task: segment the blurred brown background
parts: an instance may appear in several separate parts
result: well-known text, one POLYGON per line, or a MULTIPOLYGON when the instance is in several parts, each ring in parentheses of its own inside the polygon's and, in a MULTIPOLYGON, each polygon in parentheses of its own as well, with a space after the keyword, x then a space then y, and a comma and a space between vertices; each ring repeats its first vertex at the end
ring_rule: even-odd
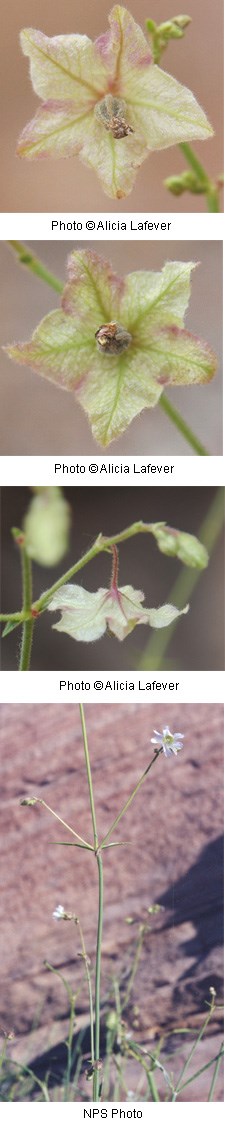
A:
MULTIPOLYGON (((167 1032, 178 1026, 198 1030, 205 1014, 210 984, 216 989, 218 1002, 222 1003, 223 855, 221 851, 223 824, 223 705, 201 704, 139 706, 133 704, 91 705, 85 708, 99 835, 104 835, 150 760, 152 731, 168 724, 173 732, 180 729, 185 735, 184 749, 170 761, 161 756, 120 825, 120 838, 128 841, 128 845, 104 853, 105 891, 102 992, 114 1003, 112 977, 120 977, 123 998, 134 953, 140 920, 151 924, 151 932, 145 936, 142 954, 125 1019, 131 1035, 153 1051, 158 1033, 166 1033, 165 1051, 172 1055, 164 1064, 177 1075, 183 1057, 179 1047, 190 1049, 190 1041, 181 1036, 167 1038, 167 1032), (154 903, 162 904, 164 911, 149 919, 145 910, 154 903), (134 918, 133 928, 125 920, 128 915, 134 918)), ((97 916, 97 879, 94 859, 82 851, 53 845, 60 838, 70 838, 43 807, 21 808, 20 798, 35 795, 43 799, 84 837, 92 835, 78 705, 0 705, 1 781, 0 795, 2 892, 1 897, 1 1025, 7 1030, 14 1029, 15 1037, 7 1050, 14 1060, 29 1062, 38 1053, 41 1057, 34 1069, 55 1078, 65 1059, 65 1049, 59 1041, 66 1038, 68 1029, 66 993, 58 978, 43 966, 46 959, 68 978, 72 990, 76 990, 82 978, 82 966, 78 956, 79 938, 72 924, 52 921, 53 909, 60 903, 80 917, 88 953, 93 966, 97 916)), ((198 1070, 220 1049, 222 1014, 218 1011, 191 1066, 198 1070)), ((207 1101, 213 1066, 180 1096, 186 1101, 207 1101)), ((88 1023, 87 990, 84 985, 77 1001, 77 1030, 88 1023)), ((130 1062, 130 1088, 134 1089, 136 1078, 135 1062, 130 1062)), ((222 1100, 222 1074, 213 1100, 222 1100)))
MULTIPOLYGON (((107 212, 111 207, 118 211, 156 210, 205 212, 205 197, 186 195, 178 199, 169 194, 163 186, 164 177, 183 171, 185 166, 183 156, 177 147, 151 154, 138 173, 136 183, 131 195, 124 201, 112 202, 103 192, 95 174, 81 164, 77 158, 65 161, 46 160, 30 163, 15 156, 18 135, 39 107, 40 101, 33 92, 28 74, 28 60, 23 57, 19 44, 19 32, 24 27, 35 27, 50 36, 73 33, 85 34, 94 39, 107 29, 107 17, 112 6, 109 0, 87 0, 85 5, 75 0, 54 0, 54 5, 41 0, 11 0, 10 5, 4 0, 1 10, 1 101, 4 105, 4 118, 2 140, 3 161, 1 173, 0 206, 1 211, 73 211, 77 210, 107 212)), ((223 105, 222 83, 223 65, 223 0, 207 0, 203 3, 189 0, 187 10, 193 21, 183 40, 171 42, 162 60, 162 67, 182 83, 191 89, 207 114, 216 134, 208 142, 194 142, 194 149, 209 175, 216 178, 222 171, 223 105)), ((132 0, 129 6, 134 17, 144 29, 146 18, 150 16, 159 23, 179 13, 167 0, 132 0)))
MULTIPOLYGON (((167 260, 191 261, 200 263, 192 275, 191 299, 185 322, 187 329, 209 343, 218 357, 218 370, 214 379, 207 385, 168 389, 168 396, 211 454, 222 454, 222 242, 193 241, 149 243, 112 242, 107 240, 102 243, 93 242, 86 244, 112 263, 114 269, 121 275, 137 270, 161 270, 167 260)), ((99 454, 101 450, 92 437, 88 421, 73 395, 59 389, 27 368, 16 365, 0 349, 0 454, 99 454)), ((4 283, 2 290, 2 320, 0 335, 2 344, 28 340, 39 321, 51 310, 60 306, 60 297, 47 285, 16 261, 6 243, 0 245, 1 272, 4 283)), ((164 452, 174 455, 193 454, 191 448, 158 406, 154 411, 145 411, 132 423, 123 436, 108 448, 109 454, 155 454, 164 452)), ((29 247, 62 281, 66 281, 66 265, 69 254, 84 243, 63 242, 30 242, 29 247)))
MULTIPOLYGON (((87 551, 100 531, 108 535, 118 532, 137 520, 152 522, 163 520, 173 527, 198 535, 201 523, 208 516, 210 530, 213 534, 213 520, 209 518, 209 512, 216 495, 216 489, 206 487, 164 488, 71 488, 64 490, 72 508, 72 531, 69 551, 57 568, 46 569, 34 564, 33 599, 36 599, 87 551)), ((224 545, 222 534, 212 554, 207 570, 196 574, 198 583, 191 596, 189 614, 179 619, 163 660, 162 669, 183 670, 219 670, 224 668, 224 545)), ((32 669, 83 671, 88 670, 114 671, 138 669, 150 639, 161 637, 162 631, 153 633, 147 626, 139 627, 122 643, 108 634, 94 644, 78 643, 69 636, 52 630, 53 623, 59 620, 59 614, 47 612, 40 617, 35 629, 31 663, 32 669)), ((174 558, 170 558, 159 552, 153 537, 143 534, 120 545, 119 587, 129 583, 145 593, 145 607, 156 607, 169 601, 171 588, 184 566, 174 558)), ((17 611, 21 606, 21 584, 19 556, 10 532, 13 525, 20 528, 31 496, 28 488, 8 488, 2 490, 2 612, 17 611)), ((111 555, 102 554, 74 577, 74 582, 90 591, 109 586, 111 571, 111 555)), ((17 669, 19 650, 19 630, 2 639, 2 665, 4 669, 17 669)), ((155 669, 155 654, 149 668, 147 658, 145 669, 155 669)), ((183 606, 187 602, 186 598, 178 606, 183 606)), ((168 638, 166 628, 163 636, 168 638)))

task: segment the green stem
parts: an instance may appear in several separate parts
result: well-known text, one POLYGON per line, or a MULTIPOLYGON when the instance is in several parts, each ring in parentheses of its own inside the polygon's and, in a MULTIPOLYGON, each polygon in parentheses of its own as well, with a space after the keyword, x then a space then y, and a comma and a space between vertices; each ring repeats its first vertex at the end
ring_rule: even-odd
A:
POLYGON ((126 1008, 130 998, 133 985, 136 975, 138 967, 143 946, 143 942, 145 933, 145 926, 141 925, 133 962, 130 975, 129 976, 127 988, 123 1001, 122 1012, 124 1012, 126 1008))
POLYGON ((63 291, 63 285, 57 277, 52 274, 36 256, 22 243, 18 241, 8 241, 8 244, 15 253, 20 263, 26 267, 50 286, 56 291, 60 293, 63 291))
POLYGON ((34 797, 37 803, 38 802, 48 810, 68 831, 74 835, 74 837, 88 849, 93 851, 93 847, 78 834, 74 830, 71 826, 66 823, 43 799, 34 797))
MULTIPOLYGON (((24 614, 29 613, 31 608, 32 600, 32 575, 31 560, 28 556, 26 551, 25 544, 19 544, 22 570, 23 607, 24 614)), ((31 618, 24 621, 22 631, 22 639, 20 656, 19 671, 29 670, 32 645, 34 626, 34 620, 31 618)))
POLYGON ((197 158, 195 153, 190 145, 186 143, 180 143, 180 148, 187 162, 197 177, 199 182, 204 188, 210 184, 209 179, 203 167, 197 158))
POLYGON ((95 852, 98 848, 98 844, 97 827, 96 820, 94 799, 93 790, 91 769, 88 745, 86 726, 85 719, 84 708, 81 703, 79 707, 81 721, 82 731, 84 747, 85 759, 88 783, 91 812, 93 830, 94 840, 94 846, 95 852))
MULTIPOLYGON (((65 573, 36 601, 32 604, 32 610, 39 613, 45 610, 52 596, 79 571, 102 552, 110 551, 114 545, 125 541, 131 537, 144 533, 151 533, 154 529, 154 524, 137 521, 130 526, 125 528, 123 531, 110 537, 104 537, 100 534, 89 550, 65 573)), ((20 623, 29 618, 29 613, 25 613, 23 609, 21 612, 0 614, 0 622, 6 622, 9 620, 13 622, 20 623)))
MULTIPOLYGON (((200 527, 197 536, 203 543, 211 556, 224 526, 224 492, 223 488, 219 488, 216 492, 207 515, 200 527)), ((175 622, 159 632, 152 633, 150 641, 142 654, 139 666, 139 670, 162 670, 166 654, 172 637, 176 628, 175 622)), ((201 572, 188 569, 183 567, 180 572, 168 595, 167 602, 174 604, 179 607, 185 605, 189 600, 200 579, 201 572)))
POLYGON ((75 923, 77 924, 79 930, 81 943, 82 955, 84 962, 85 966, 89 997, 90 1026, 91 1040, 91 1060, 92 1066, 94 1063, 94 1024, 93 1005, 92 988, 90 972, 89 966, 89 962, 86 951, 85 946, 83 932, 79 919, 77 918, 75 923))
POLYGON ((101 855, 98 852, 97 856, 99 887, 98 914, 97 942, 96 951, 95 993, 95 1060, 96 1066, 93 1078, 93 1100, 96 1101, 99 1097, 99 1071, 98 1067, 100 1055, 100 989, 101 967, 102 930, 103 926, 103 867, 101 855))
POLYGON ((176 408, 171 403, 165 395, 164 393, 160 399, 159 404, 164 411, 184 437, 195 452, 199 455, 208 455, 209 453, 183 418, 176 408))
POLYGON ((159 755, 162 750, 161 746, 155 753, 150 763, 145 770, 142 775, 134 789, 118 815, 111 825, 107 833, 104 837, 100 845, 101 849, 105 846, 107 839, 114 829, 118 824, 122 817, 128 809, 132 801, 136 795, 143 783, 145 779, 159 755))
MULTIPOLYGON (((40 612, 45 609, 54 593, 65 584, 69 582, 71 578, 97 556, 102 552, 110 551, 113 545, 121 543, 134 536, 144 533, 151 533, 154 527, 154 524, 137 521, 118 534, 113 535, 109 537, 105 537, 100 534, 89 550, 57 581, 33 604, 33 610, 40 612)), ((11 619, 10 615, 8 615, 7 619, 11 619)))
POLYGON ((208 210, 211 213, 219 213, 220 211, 220 207, 218 190, 216 189, 215 185, 212 184, 207 194, 206 193, 207 198, 208 210))
POLYGON ((84 751, 88 783, 91 813, 94 839, 95 854, 98 868, 98 920, 96 950, 95 977, 95 1035, 94 1058, 95 1065, 93 1076, 93 1101, 98 1100, 99 1094, 99 1069, 100 1047, 100 991, 101 969, 102 934, 103 922, 103 866, 101 856, 99 852, 97 828, 93 790, 92 777, 87 735, 84 708, 82 704, 79 705, 84 747, 84 751))
POLYGON ((219 1071, 221 1058, 223 1053, 224 1047, 222 1042, 214 1070, 213 1075, 212 1081, 210 1087, 208 1099, 208 1102, 213 1101, 214 1096, 214 1092, 218 1074, 219 1071))
POLYGON ((3 614, 1 613, 0 617, 0 621, 3 622, 11 621, 17 623, 18 625, 24 622, 24 620, 30 618, 30 616, 25 616, 22 610, 21 612, 15 613, 7 613, 3 614))
POLYGON ((148 1068, 143 1056, 140 1052, 136 1050, 134 1044, 128 1043, 128 1056, 133 1058, 140 1063, 146 1075, 147 1080, 150 1093, 154 1102, 159 1102, 159 1096, 156 1084, 154 1079, 153 1070, 148 1068))
POLYGON ((209 178, 206 173, 204 168, 199 161, 191 146, 186 143, 181 143, 179 146, 187 162, 196 176, 200 186, 202 186, 202 189, 206 196, 209 212, 214 212, 218 213, 220 211, 219 198, 219 193, 214 183, 209 178))
MULTIPOLYGON (((196 1049, 201 1041, 204 1035, 210 1021, 213 1013, 215 1009, 215 1001, 213 998, 213 1002, 210 1005, 206 1018, 199 1032, 197 1037, 192 1046, 189 1055, 182 1068, 176 1083, 176 1095, 184 1088, 180 1084, 185 1073, 191 1062, 196 1049)), ((185 1086, 188 1083, 184 1083, 185 1086)))

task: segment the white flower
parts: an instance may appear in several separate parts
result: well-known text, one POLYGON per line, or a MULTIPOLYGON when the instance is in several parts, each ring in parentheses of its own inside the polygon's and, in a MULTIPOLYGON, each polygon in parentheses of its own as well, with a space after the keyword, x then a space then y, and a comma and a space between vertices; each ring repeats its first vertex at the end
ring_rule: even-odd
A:
POLYGON ((172 754, 177 755, 177 752, 183 748, 183 743, 179 740, 185 736, 183 734, 178 732, 172 735, 168 726, 166 726, 161 733, 155 730, 154 731, 155 736, 151 739, 151 743, 162 746, 163 751, 166 757, 170 757, 172 754))
POLYGON ((60 920, 64 919, 65 913, 64 907, 62 905, 58 905, 54 911, 52 915, 55 920, 60 920))

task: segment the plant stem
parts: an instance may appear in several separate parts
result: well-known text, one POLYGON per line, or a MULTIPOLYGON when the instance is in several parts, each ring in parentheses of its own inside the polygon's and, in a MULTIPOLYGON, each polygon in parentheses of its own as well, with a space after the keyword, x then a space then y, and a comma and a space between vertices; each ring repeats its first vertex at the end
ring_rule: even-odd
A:
POLYGON ((209 212, 214 212, 218 213, 220 211, 219 200, 219 194, 215 184, 210 180, 203 167, 196 156, 190 145, 186 143, 181 143, 179 146, 187 162, 196 176, 199 183, 202 187, 203 192, 205 193, 209 212))
POLYGON ((85 759, 88 782, 90 803, 92 820, 93 831, 94 839, 94 846, 95 852, 98 848, 98 844, 97 827, 96 820, 94 799, 93 790, 91 769, 88 745, 86 726, 85 719, 84 708, 81 703, 79 707, 81 721, 82 731, 84 747, 85 759))
POLYGON ((103 928, 103 867, 101 855, 98 852, 97 857, 99 888, 98 911, 97 946, 96 947, 96 961, 95 984, 95 1060, 96 1066, 93 1078, 93 1101, 98 1100, 99 1094, 99 1069, 98 1067, 100 1055, 100 989, 101 967, 102 930, 103 928))
MULTIPOLYGON (((105 537, 100 534, 89 550, 57 581, 33 604, 33 610, 39 612, 45 609, 54 593, 63 585, 70 581, 74 575, 84 567, 97 556, 102 552, 110 551, 113 544, 123 542, 130 538, 139 534, 152 532, 152 525, 139 521, 134 523, 118 534, 109 537, 105 537)), ((11 619, 10 615, 8 615, 7 619, 11 619)))
POLYGON ((122 1013, 125 1010, 129 1001, 132 989, 133 984, 135 979, 138 967, 143 946, 144 936, 146 928, 145 925, 141 925, 138 939, 137 943, 133 962, 130 975, 129 976, 127 988, 123 1001, 122 1008, 122 1013))
POLYGON ((207 1098, 208 1102, 213 1101, 214 1096, 214 1092, 218 1074, 220 1065, 221 1058, 223 1053, 224 1047, 222 1042, 214 1070, 213 1075, 212 1081, 210 1087, 208 1099, 207 1098))
POLYGON ((195 152, 193 151, 191 146, 187 143, 180 143, 179 147, 185 157, 187 162, 196 176, 200 184, 204 187, 210 183, 207 175, 203 167, 196 156, 195 152))
POLYGON ((94 840, 95 853, 98 869, 98 920, 96 950, 95 977, 95 1037, 94 1060, 95 1064, 93 1076, 93 1101, 98 1100, 99 1094, 99 1069, 100 1047, 100 990, 101 968, 102 933, 103 923, 103 866, 101 856, 99 852, 97 828, 95 810, 91 769, 85 718, 84 707, 80 704, 80 714, 84 747, 84 751, 88 783, 91 812, 94 840))
MULTIPOLYGON (((211 1019, 213 1013, 215 1009, 215 1002, 214 997, 212 1002, 207 1013, 206 1018, 191 1048, 189 1055, 182 1068, 176 1083, 176 1095, 184 1088, 180 1084, 185 1073, 190 1064, 196 1049, 201 1041, 211 1019)), ((184 1086, 188 1083, 189 1079, 188 1079, 184 1086)))
POLYGON ((100 845, 101 849, 102 849, 106 842, 109 836, 117 825, 127 810, 135 796, 139 790, 143 783, 146 777, 159 755, 162 750, 161 746, 155 753, 150 763, 145 770, 142 775, 134 789, 118 815, 111 825, 108 831, 104 837, 100 845))
MULTIPOLYGON (((26 553, 25 543, 19 544, 21 558, 22 576, 23 602, 23 611, 25 614, 30 612, 32 601, 32 575, 31 560, 26 553)), ((31 618, 24 621, 22 631, 22 639, 20 656, 19 671, 29 670, 34 626, 34 620, 31 618)))
POLYGON ((81 943, 82 955, 84 961, 87 981, 88 985, 89 1000, 90 1022, 91 1044, 91 1060, 92 1066, 94 1063, 94 1024, 93 1007, 92 988, 88 957, 87 956, 82 928, 78 917, 75 922, 79 930, 81 943))
MULTIPOLYGON (((40 613, 45 610, 51 598, 60 587, 70 581, 74 575, 84 567, 98 555, 102 552, 110 552, 114 543, 121 543, 134 536, 144 533, 149 533, 153 532, 155 523, 145 523, 141 521, 137 521, 119 533, 106 538, 100 534, 89 550, 65 573, 36 601, 32 604, 32 612, 40 613)), ((29 618, 29 614, 22 610, 21 612, 0 614, 0 622, 6 622, 9 620, 18 624, 29 618)))
MULTIPOLYGON (((202 540, 210 555, 215 547, 224 526, 224 489, 219 487, 214 497, 207 515, 200 527, 197 536, 201 542, 202 540)), ((167 628, 153 634, 147 646, 143 651, 139 666, 139 670, 162 670, 166 653, 175 629, 175 623, 171 623, 167 628)), ((182 606, 188 602, 192 593, 198 584, 201 574, 201 572, 188 569, 183 567, 180 572, 168 595, 167 602, 174 604, 179 606, 180 601, 182 606)))
POLYGON ((175 407, 163 393, 160 399, 159 404, 164 411, 184 437, 192 448, 199 455, 208 455, 209 453, 206 448, 202 445, 200 441, 192 430, 175 407))
POLYGON ((93 847, 74 831, 75 830, 63 820, 42 798, 37 798, 37 802, 38 802, 48 810, 68 831, 74 835, 74 837, 88 849, 93 851, 93 847))
POLYGON ((20 263, 26 267, 50 286, 56 291, 60 293, 63 291, 63 283, 47 269, 41 261, 22 243, 18 241, 8 241, 8 244, 15 253, 20 263))

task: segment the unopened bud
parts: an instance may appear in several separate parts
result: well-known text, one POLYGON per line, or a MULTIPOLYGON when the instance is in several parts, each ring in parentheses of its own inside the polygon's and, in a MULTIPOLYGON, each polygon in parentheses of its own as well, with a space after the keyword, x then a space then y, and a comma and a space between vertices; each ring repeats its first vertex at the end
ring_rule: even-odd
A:
POLYGON ((167 21, 159 25, 158 31, 163 40, 164 39, 165 43, 170 39, 175 39, 182 38, 184 34, 186 27, 191 23, 191 17, 181 15, 173 18, 169 21, 167 21))
POLYGON ((200 569, 207 567, 208 561, 208 554, 206 549, 198 539, 193 535, 168 527, 165 525, 155 529, 154 534, 159 550, 164 554, 170 556, 176 556, 180 560, 188 567, 192 567, 200 569))
POLYGON ((26 549, 28 556, 44 567, 48 567, 57 565, 68 549, 68 542, 70 526, 70 508, 59 487, 48 487, 40 490, 32 500, 24 520, 24 529, 26 540, 26 549))
POLYGON ((33 797, 31 798, 27 798, 20 801, 20 806, 33 806, 38 802, 37 798, 33 797))
POLYGON ((197 177, 192 171, 187 171, 182 174, 175 176, 168 177, 164 182, 164 186, 174 195, 178 197, 186 191, 188 191, 194 194, 201 194, 205 192, 205 187, 201 184, 197 177))

